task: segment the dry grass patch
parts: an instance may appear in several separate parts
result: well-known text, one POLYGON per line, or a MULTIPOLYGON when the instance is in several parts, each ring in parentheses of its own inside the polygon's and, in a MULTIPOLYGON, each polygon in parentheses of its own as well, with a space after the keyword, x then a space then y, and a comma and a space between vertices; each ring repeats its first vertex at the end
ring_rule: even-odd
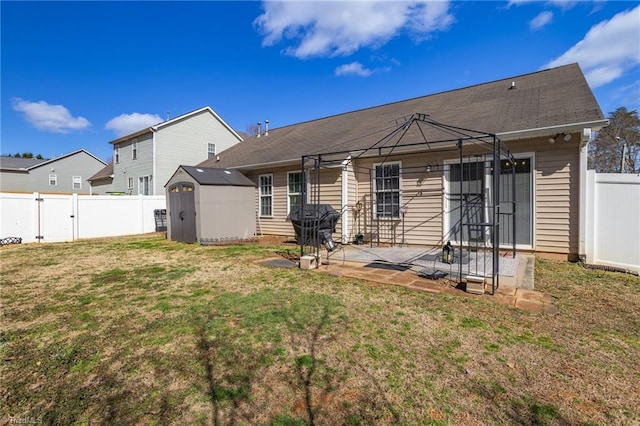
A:
POLYGON ((536 272, 536 286, 556 298, 559 315, 534 314, 482 300, 417 292, 294 269, 278 269, 260 265, 256 261, 292 247, 262 244, 210 247, 172 243, 157 235, 59 244, 11 246, 2 249, 2 395, 1 420, 35 418, 49 424, 251 424, 267 425, 346 424, 632 424, 639 422, 637 385, 640 368, 640 279, 633 276, 585 269, 577 265, 539 261, 536 272))

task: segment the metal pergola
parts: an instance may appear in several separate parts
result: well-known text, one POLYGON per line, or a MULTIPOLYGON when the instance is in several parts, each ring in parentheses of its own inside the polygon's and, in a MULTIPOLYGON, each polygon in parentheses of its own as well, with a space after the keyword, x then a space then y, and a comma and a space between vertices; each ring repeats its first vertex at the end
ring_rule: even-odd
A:
MULTIPOLYGON (((484 277, 491 280, 492 295, 497 290, 499 283, 500 232, 503 219, 510 221, 509 244, 514 258, 516 254, 516 215, 515 159, 501 140, 494 134, 444 124, 431 119, 427 114, 415 113, 397 120, 398 125, 382 137, 370 145, 360 148, 303 155, 301 160, 302 178, 302 209, 312 209, 321 204, 322 192, 321 169, 351 166, 360 169, 354 162, 361 158, 380 158, 378 165, 387 163, 394 158, 411 154, 457 152, 458 163, 426 165, 428 171, 453 173, 459 181, 457 196, 457 221, 452 228, 453 233, 447 236, 458 246, 457 264, 459 281, 463 281, 464 277, 479 272, 479 266, 467 262, 465 271, 463 263, 464 253, 483 252, 491 258, 490 271, 484 270, 484 277), (511 212, 501 212, 501 174, 511 174, 511 212), (425 132, 428 128, 440 136, 438 140, 428 140, 425 132), (491 179, 490 191, 486 191, 486 182, 491 179)), ((320 260, 321 245, 319 238, 311 243, 303 239, 299 241, 301 257, 309 254, 320 260)), ((380 220, 374 216, 376 199, 372 183, 370 191, 369 223, 378 227, 376 244, 380 244, 380 220)), ((318 222, 308 221, 303 224, 302 233, 312 233, 318 226, 318 222)), ((375 170, 368 168, 370 183, 375 179, 375 170)), ((403 168, 402 177, 412 172, 411 168, 403 168)), ((349 207, 343 204, 340 212, 349 207)), ((374 242, 371 237, 369 242, 372 247, 374 242)), ((447 240, 443 236, 442 245, 447 240)), ((404 244, 404 229, 402 239, 404 244)))

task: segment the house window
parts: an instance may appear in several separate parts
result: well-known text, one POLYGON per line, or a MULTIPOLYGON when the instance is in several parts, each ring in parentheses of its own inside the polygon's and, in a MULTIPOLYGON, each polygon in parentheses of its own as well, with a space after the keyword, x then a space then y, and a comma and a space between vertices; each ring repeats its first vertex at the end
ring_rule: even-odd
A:
POLYGON ((120 157, 120 152, 119 147, 115 147, 114 150, 114 161, 117 165, 119 163, 120 157))
POLYGON ((132 150, 132 160, 136 160, 137 158, 137 151, 138 153, 137 146, 137 140, 134 139, 132 142, 131 146, 132 150))
POLYGON ((214 158, 216 154, 216 144, 214 143, 208 143, 207 154, 207 159, 214 158))
POLYGON ((72 179, 72 186, 74 190, 78 190, 81 189, 81 185, 82 179, 81 181, 81 176, 73 176, 72 179))
POLYGON ((394 163, 375 164, 375 176, 373 184, 374 188, 374 217, 379 219, 384 218, 400 218, 401 192, 400 184, 401 180, 401 163, 396 162, 394 163))
POLYGON ((134 178, 132 177, 128 177, 128 189, 133 189, 134 185, 134 178))
POLYGON ((259 206, 260 216, 272 217, 273 213, 272 214, 273 193, 273 175, 269 174, 270 175, 259 175, 259 206))
POLYGON ((287 181, 288 181, 287 189, 288 201, 288 213, 295 211, 302 206, 302 172, 289 172, 287 181))
POLYGON ((49 174, 49 186, 57 186, 57 175, 55 174, 49 174))
POLYGON ((143 195, 150 195, 150 190, 151 176, 144 176, 139 178, 139 185, 138 194, 143 195))

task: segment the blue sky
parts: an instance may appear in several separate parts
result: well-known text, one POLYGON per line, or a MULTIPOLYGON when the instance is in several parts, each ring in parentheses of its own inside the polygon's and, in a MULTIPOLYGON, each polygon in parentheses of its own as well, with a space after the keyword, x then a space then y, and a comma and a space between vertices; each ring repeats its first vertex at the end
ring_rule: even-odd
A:
POLYGON ((272 128, 330 115, 523 74, 566 63, 579 62, 605 115, 620 106, 640 110, 640 2, 620 1, 441 1, 373 2, 369 1, 199 2, 1 2, 1 153, 31 152, 49 157, 84 148, 106 161, 112 154, 109 140, 209 104, 234 129, 245 132, 250 124, 268 119, 272 128))

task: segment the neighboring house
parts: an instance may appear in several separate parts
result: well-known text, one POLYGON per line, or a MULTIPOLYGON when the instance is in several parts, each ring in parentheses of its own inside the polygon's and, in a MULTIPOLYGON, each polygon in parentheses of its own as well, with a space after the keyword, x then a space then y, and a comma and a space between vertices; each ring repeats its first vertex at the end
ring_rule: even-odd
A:
POLYGON ((82 149, 48 160, 30 159, 0 156, 0 192, 18 192, 69 193, 90 194, 90 186, 87 179, 103 168, 106 163, 82 149))
POLYGON ((201 162, 200 166, 238 169, 256 184, 256 210, 261 231, 266 234, 294 235, 288 214, 300 204, 303 191, 301 157, 312 154, 333 153, 334 166, 321 169, 320 184, 310 191, 319 190, 321 203, 329 203, 342 214, 338 229, 344 242, 354 241, 356 234, 363 234, 366 240, 394 243, 441 245, 453 236, 453 230, 460 217, 455 208, 461 204, 456 194, 461 185, 460 176, 473 176, 463 183, 469 187, 475 185, 480 202, 489 203, 494 171, 486 167, 485 146, 470 146, 462 167, 455 139, 443 129, 419 123, 399 141, 383 138, 395 130, 402 134, 403 121, 417 114, 439 123, 484 132, 498 137, 516 159, 514 190, 501 174, 512 165, 506 159, 502 161, 500 179, 506 189, 503 201, 516 194, 516 241, 519 249, 552 254, 556 257, 575 258, 579 253, 584 238, 581 209, 586 171, 586 146, 591 134, 607 124, 579 66, 573 64, 551 69, 314 120, 271 130, 259 138, 251 138, 220 153, 218 158, 201 162), (449 143, 430 146, 429 141, 442 141, 449 138, 449 143))
MULTIPOLYGON (((108 192, 125 194, 164 195, 164 186, 180 164, 195 164, 209 158, 215 158, 218 153, 242 141, 242 137, 218 116, 211 108, 207 106, 114 140, 110 142, 113 146, 113 161, 112 182, 108 192)), ((106 189, 108 186, 108 177, 100 180, 106 189)), ((108 171, 100 171, 100 176, 109 176, 108 171)))
POLYGON ((90 186, 90 194, 95 195, 107 195, 113 193, 113 161, 111 161, 103 168, 95 174, 88 179, 90 186))

